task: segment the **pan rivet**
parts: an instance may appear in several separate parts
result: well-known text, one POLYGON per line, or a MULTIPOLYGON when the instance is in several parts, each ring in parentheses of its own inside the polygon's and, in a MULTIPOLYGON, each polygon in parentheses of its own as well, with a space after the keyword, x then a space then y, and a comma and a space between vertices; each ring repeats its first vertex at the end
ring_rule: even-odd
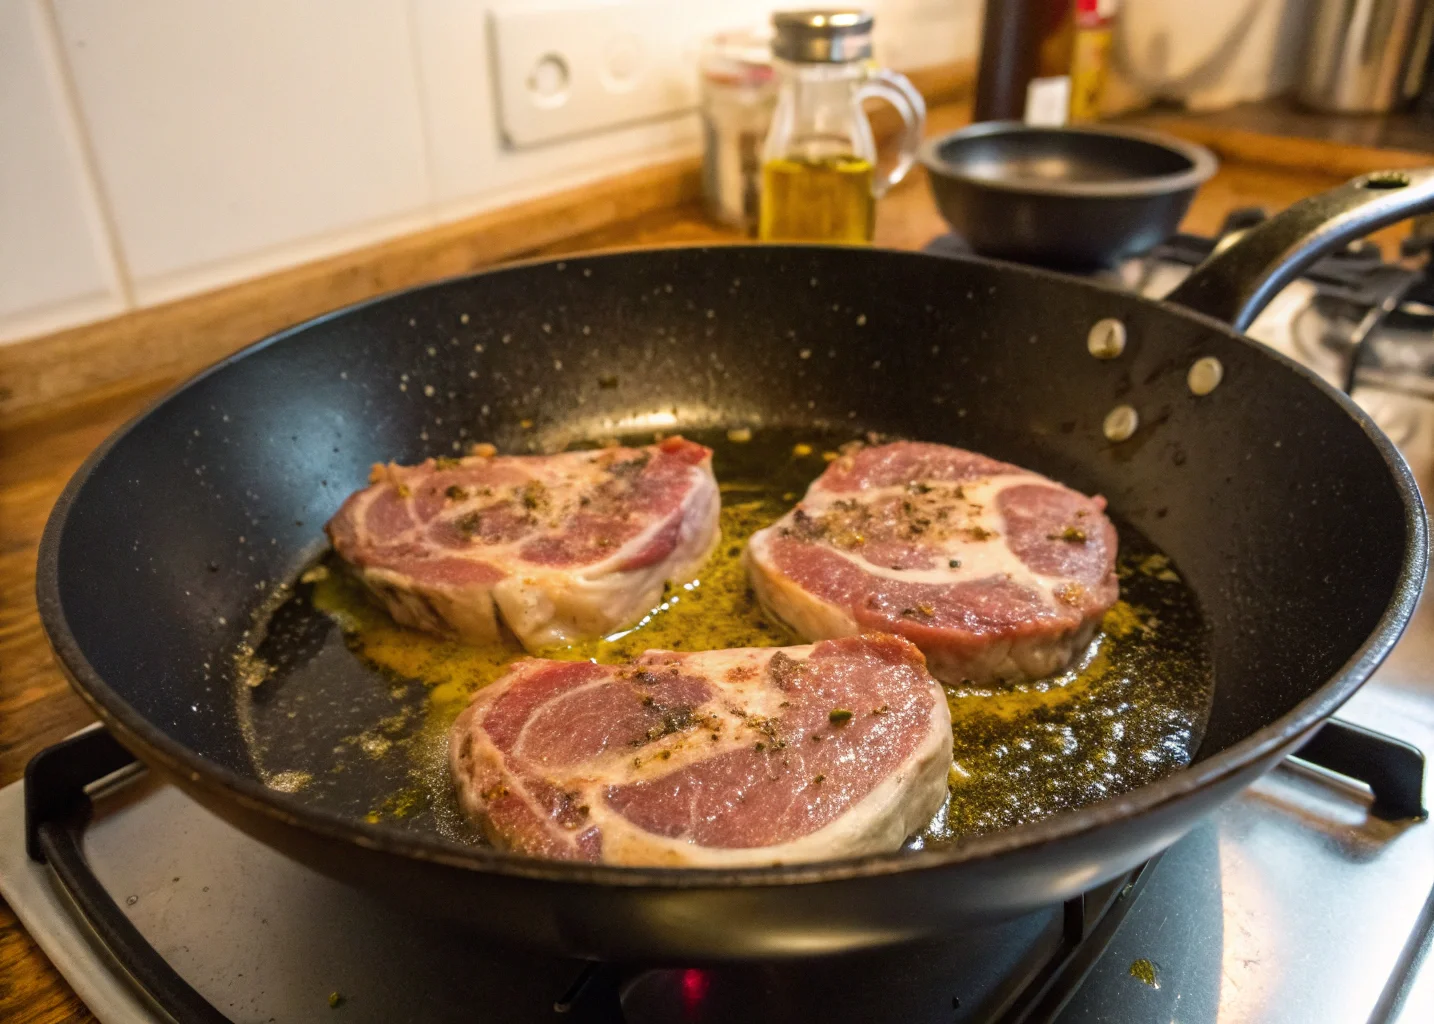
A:
POLYGON ((1118 443, 1129 439, 1135 432, 1139 424, 1139 417, 1137 411, 1129 405, 1119 405, 1112 409, 1105 418, 1103 425, 1103 431, 1108 440, 1118 443))
POLYGON ((1187 383, 1192 393, 1197 396, 1209 395, 1223 380, 1223 365, 1217 357, 1202 357, 1192 364, 1187 377, 1187 383))
POLYGON ((1126 341, 1126 330, 1124 325, 1119 319, 1107 318, 1095 323, 1088 332, 1087 343, 1089 352, 1097 359, 1115 359, 1123 353, 1126 341))

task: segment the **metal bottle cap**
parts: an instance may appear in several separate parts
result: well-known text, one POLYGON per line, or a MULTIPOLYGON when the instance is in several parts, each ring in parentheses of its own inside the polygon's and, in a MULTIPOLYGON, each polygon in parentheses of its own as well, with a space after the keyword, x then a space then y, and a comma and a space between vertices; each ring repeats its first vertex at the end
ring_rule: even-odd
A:
POLYGON ((776 34, 772 47, 774 55, 783 60, 801 63, 843 63, 870 58, 872 51, 871 35, 873 23, 873 14, 859 9, 817 9, 813 10, 775 12, 771 17, 776 34))

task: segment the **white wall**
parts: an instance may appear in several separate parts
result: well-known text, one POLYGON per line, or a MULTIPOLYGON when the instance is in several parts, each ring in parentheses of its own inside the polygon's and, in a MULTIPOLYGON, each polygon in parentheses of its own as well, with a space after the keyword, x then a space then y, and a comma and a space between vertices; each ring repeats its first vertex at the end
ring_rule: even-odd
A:
MULTIPOLYGON (((555 0, 0 0, 0 343, 209 288, 696 150, 696 118, 687 113, 521 152, 505 148, 498 135, 489 66, 488 9, 555 0)), ((879 58, 906 69, 976 55, 980 0, 886 0, 876 3, 879 58)), ((767 0, 672 0, 695 34, 760 21, 783 3, 767 0)))
POLYGON ((1152 99, 1176 100, 1192 111, 1214 110, 1279 94, 1294 84, 1305 53, 1307 30, 1313 19, 1314 0, 1206 0, 1201 4, 1182 0, 1128 0, 1122 6, 1115 51, 1115 75, 1105 106, 1111 111, 1142 106, 1152 99))

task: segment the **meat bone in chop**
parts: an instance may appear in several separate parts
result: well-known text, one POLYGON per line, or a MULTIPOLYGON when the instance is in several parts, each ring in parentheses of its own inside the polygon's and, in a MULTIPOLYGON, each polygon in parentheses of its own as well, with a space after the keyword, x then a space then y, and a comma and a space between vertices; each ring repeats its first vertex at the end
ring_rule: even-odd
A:
POLYGON ((711 468, 711 449, 674 436, 652 446, 532 456, 475 455, 457 459, 430 459, 417 466, 375 465, 370 486, 351 495, 326 527, 336 550, 399 622, 472 643, 492 642, 510 631, 528 650, 599 636, 634 622, 658 600, 665 582, 689 578, 708 557, 719 537, 719 493, 711 468))
POLYGON ((1091 640, 1103 615, 1119 597, 1115 566, 1117 538, 1101 497, 1087 497, 1034 472, 953 447, 913 441, 866 447, 840 456, 809 488, 800 504, 774 525, 752 535, 745 554, 750 582, 764 608, 808 641, 881 629, 903 636, 921 648, 935 677, 950 683, 1040 678, 1065 666, 1091 640))
POLYGON ((917 648, 896 636, 876 634, 785 648, 752 648, 690 653, 651 651, 625 666, 526 659, 478 694, 452 727, 449 758, 462 809, 500 846, 542 856, 633 865, 746 866, 805 861, 895 850, 940 809, 946 797, 952 751, 949 707, 917 648))

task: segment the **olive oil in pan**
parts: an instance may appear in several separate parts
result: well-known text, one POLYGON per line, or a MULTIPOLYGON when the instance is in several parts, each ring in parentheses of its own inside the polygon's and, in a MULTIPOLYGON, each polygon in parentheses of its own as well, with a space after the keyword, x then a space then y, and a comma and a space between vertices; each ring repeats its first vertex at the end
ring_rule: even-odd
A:
POLYGON ((918 843, 933 843, 1000 830, 1099 801, 1153 781, 1187 765, 1202 736, 1214 694, 1208 632, 1194 594, 1164 555, 1134 528, 1117 522, 1120 544, 1117 566, 1121 598, 1103 620, 1101 630, 1076 665, 1044 680, 992 689, 964 686, 946 687, 953 723, 953 762, 948 803, 919 838, 918 843))
MULTIPOLYGON (((324 809, 470 841, 478 839, 457 811, 446 761, 446 730, 471 697, 525 652, 504 646, 470 647, 396 625, 331 555, 274 598, 236 658, 238 705, 256 763, 269 783, 324 809)), ((1015 825, 1123 792, 1185 765, 1200 739, 1213 690, 1207 634, 1194 596, 1162 554, 1132 528, 1119 524, 1121 600, 1105 619, 1102 631, 1078 665, 1044 681, 993 690, 949 686, 955 759, 948 804, 914 843, 927 846, 1015 825)), ((849 436, 767 429, 751 435, 690 432, 687 436, 711 446, 722 495, 721 542, 696 579, 677 582, 639 623, 605 638, 541 652, 544 657, 621 663, 649 649, 698 650, 800 643, 757 606, 747 585, 740 557, 747 537, 786 512, 849 436)))

